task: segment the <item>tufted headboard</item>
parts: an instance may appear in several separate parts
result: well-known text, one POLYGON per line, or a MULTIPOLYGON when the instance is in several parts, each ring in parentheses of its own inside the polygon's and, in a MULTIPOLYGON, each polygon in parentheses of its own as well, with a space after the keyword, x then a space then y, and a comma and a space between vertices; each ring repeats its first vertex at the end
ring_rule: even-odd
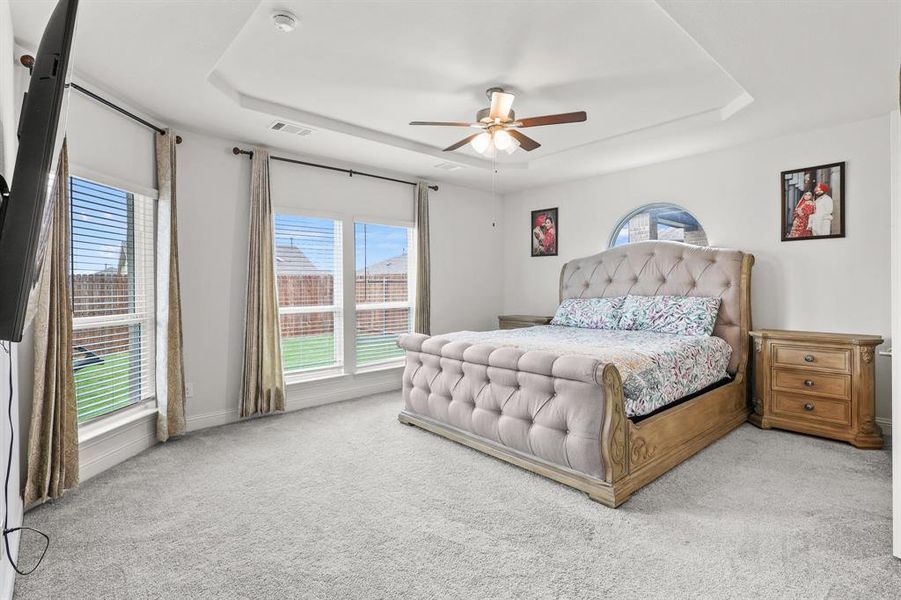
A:
POLYGON ((713 334, 727 341, 734 348, 727 371, 744 376, 748 355, 748 335, 751 328, 750 293, 750 273, 754 260, 752 255, 736 250, 701 247, 671 241, 644 241, 613 248, 601 253, 567 262, 561 271, 560 286, 560 300, 569 298, 610 297, 629 295, 666 295, 720 297, 721 303, 713 334))

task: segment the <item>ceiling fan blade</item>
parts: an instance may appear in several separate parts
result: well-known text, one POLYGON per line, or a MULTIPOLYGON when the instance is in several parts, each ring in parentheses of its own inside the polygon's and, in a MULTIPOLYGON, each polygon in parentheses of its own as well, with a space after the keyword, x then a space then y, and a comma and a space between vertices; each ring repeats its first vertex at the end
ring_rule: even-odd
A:
POLYGON ((497 119, 504 123, 509 117, 509 115, 515 95, 503 92, 493 92, 491 96, 491 103, 489 113, 489 117, 493 122, 497 119))
POLYGON ((542 144, 514 129, 507 129, 508 133, 519 142, 521 148, 527 151, 531 151, 539 147, 542 144))
POLYGON ((587 115, 585 111, 575 112, 519 119, 511 125, 522 128, 570 123, 583 122, 587 120, 587 115))
POLYGON ((414 121, 409 123, 410 125, 417 126, 440 126, 463 127, 481 127, 481 124, 477 124, 466 122, 445 122, 423 121, 414 121))
POLYGON ((465 145, 471 141, 476 137, 483 134, 481 133, 477 133, 469 136, 459 141, 444 149, 445 152, 455 150, 465 145))

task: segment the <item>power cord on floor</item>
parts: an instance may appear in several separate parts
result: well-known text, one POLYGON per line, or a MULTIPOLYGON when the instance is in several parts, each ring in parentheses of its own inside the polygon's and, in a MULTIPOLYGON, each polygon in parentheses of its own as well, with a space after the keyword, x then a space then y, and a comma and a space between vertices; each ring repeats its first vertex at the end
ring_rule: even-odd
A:
POLYGON ((9 508, 8 492, 11 475, 12 459, 14 444, 14 429, 12 412, 13 394, 14 390, 13 383, 13 368, 10 342, 3 342, 1 345, 7 356, 9 373, 8 419, 10 430, 10 441, 4 488, 3 492, 4 498, 3 537, 6 554, 10 563, 18 574, 24 576, 33 573, 40 565, 46 554, 50 544, 50 536, 34 528, 23 526, 8 528, 9 508), (26 571, 20 570, 11 553, 9 538, 11 534, 20 531, 31 531, 43 537, 45 544, 40 556, 34 567, 26 571))

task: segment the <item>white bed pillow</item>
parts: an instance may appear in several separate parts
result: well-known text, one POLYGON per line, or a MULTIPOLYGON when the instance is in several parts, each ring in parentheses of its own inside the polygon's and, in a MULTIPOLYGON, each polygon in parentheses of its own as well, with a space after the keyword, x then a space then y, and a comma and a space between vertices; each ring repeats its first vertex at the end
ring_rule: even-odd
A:
POLYGON ((562 326, 611 330, 618 329, 621 317, 621 311, 625 296, 606 298, 572 298, 563 300, 557 310, 551 324, 562 326))

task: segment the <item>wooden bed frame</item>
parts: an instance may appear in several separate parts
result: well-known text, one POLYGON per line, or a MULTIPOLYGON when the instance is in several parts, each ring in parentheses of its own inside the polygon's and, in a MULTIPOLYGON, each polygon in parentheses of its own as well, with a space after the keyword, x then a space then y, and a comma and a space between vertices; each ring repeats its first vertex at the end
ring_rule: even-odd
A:
POLYGON ((585 492, 591 499, 611 507, 618 507, 637 490, 709 445, 746 421, 749 415, 748 392, 749 333, 751 329, 750 282, 754 256, 744 253, 741 258, 738 357, 737 367, 731 381, 636 422, 626 416, 621 376, 617 368, 609 363, 603 367, 601 379, 606 401, 600 436, 601 459, 604 467, 604 479, 593 477, 516 450, 409 410, 402 411, 399 416, 400 423, 417 426, 538 474, 585 492))

